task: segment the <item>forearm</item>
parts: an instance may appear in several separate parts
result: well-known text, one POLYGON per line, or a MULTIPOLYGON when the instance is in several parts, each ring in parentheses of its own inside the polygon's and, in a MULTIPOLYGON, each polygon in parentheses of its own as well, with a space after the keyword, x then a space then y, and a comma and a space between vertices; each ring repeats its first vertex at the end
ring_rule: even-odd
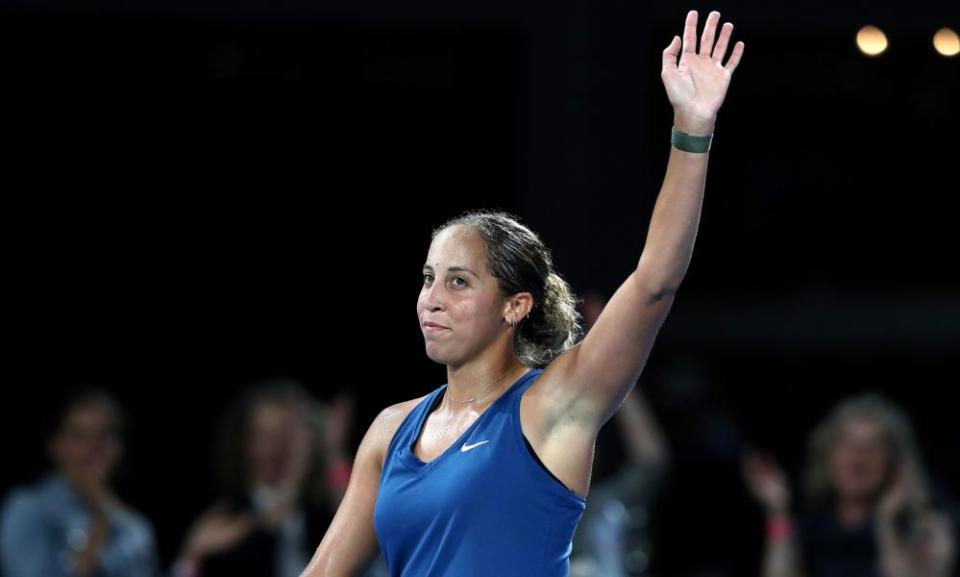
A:
POLYGON ((762 564, 762 577, 800 577, 801 574, 798 567, 796 546, 794 540, 792 538, 774 542, 768 540, 765 549, 762 564))
POLYGON ((876 534, 880 556, 880 572, 883 577, 913 577, 906 549, 897 534, 897 530, 893 520, 882 515, 878 515, 876 534))
POLYGON ((639 279, 646 284, 654 295, 676 292, 685 275, 691 258, 699 224, 706 177, 709 153, 689 153, 672 147, 663 183, 654 207, 644 249, 637 267, 639 279))
POLYGON ((350 518, 349 503, 346 510, 342 505, 326 533, 300 577, 349 577, 367 565, 377 552, 377 539, 372 527, 372 520, 359 520, 350 518))
POLYGON ((761 570, 762 577, 800 577, 802 573, 799 560, 799 550, 796 537, 793 531, 793 524, 789 515, 785 513, 780 514, 770 513, 767 520, 767 532, 761 570))
POLYGON ((634 389, 626 398, 617 413, 616 423, 626 446, 629 457, 633 462, 654 465, 661 463, 666 459, 666 444, 655 418, 652 412, 639 391, 634 389))

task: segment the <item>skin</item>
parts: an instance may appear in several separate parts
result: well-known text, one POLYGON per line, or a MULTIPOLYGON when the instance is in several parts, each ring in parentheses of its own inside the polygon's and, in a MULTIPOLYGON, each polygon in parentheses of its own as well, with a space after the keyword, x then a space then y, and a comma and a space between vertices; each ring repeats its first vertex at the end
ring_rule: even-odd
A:
POLYGON ((90 506, 90 522, 86 545, 74 553, 74 562, 80 575, 87 575, 97 567, 99 553, 107 542, 110 525, 106 510, 112 498, 109 485, 110 477, 122 454, 122 443, 115 430, 114 415, 108 407, 94 402, 76 406, 70 409, 61 426, 50 442, 49 451, 53 462, 67 481, 90 506))
POLYGON ((863 522, 869 514, 869 508, 879 497, 890 480, 893 463, 883 429, 880 425, 867 419, 855 419, 846 424, 830 456, 830 471, 831 485, 835 488, 838 502, 848 505, 839 511, 842 517, 848 518, 851 523, 863 522))
POLYGON ((113 415, 108 408, 95 403, 91 403, 73 407, 65 418, 63 424, 51 441, 49 448, 52 460, 71 485, 75 488, 91 503, 99 503, 106 496, 110 476, 122 454, 122 444, 114 431, 113 415))
MULTIPOLYGON (((191 529, 179 558, 194 563, 205 557, 234 547, 259 524, 275 530, 280 526, 297 503, 306 475, 315 441, 307 408, 296 401, 267 401, 258 402, 249 415, 245 452, 250 486, 266 486, 274 491, 275 502, 272 508, 257 515, 250 512, 235 513, 223 502, 218 502, 200 517, 191 529)), ((333 459, 335 454, 338 458, 345 435, 343 430, 349 426, 349 402, 345 399, 339 399, 333 408, 324 437, 328 458, 333 459)))
MULTIPOLYGON (((907 493, 917 484, 911 464, 907 462, 895 463, 886 432, 881 424, 868 418, 855 418, 844 423, 829 456, 828 473, 834 499, 834 511, 840 523, 848 527, 860 526, 874 518, 879 552, 878 566, 883 577, 946 577, 953 563, 953 529, 945 517, 933 511, 922 513, 917 520, 917 531, 905 540, 896 526, 896 515, 904 509, 907 493)), ((756 453, 746 455, 744 462, 744 475, 749 489, 766 511, 768 521, 792 525, 790 486, 783 472, 770 456, 756 453)), ((804 577, 799 550, 794 534, 790 533, 779 538, 767 538, 762 565, 762 576, 767 577, 804 577)))
MULTIPOLYGON (((687 153, 672 147, 664 181, 654 209, 644 251, 634 272, 625 280, 582 341, 554 359, 522 396, 520 410, 522 431, 545 466, 577 495, 588 493, 596 434, 623 401, 637 380, 689 263, 698 226, 709 153, 687 153)), ((512 346, 516 328, 509 323, 526 317, 534 305, 531 293, 503 295, 489 271, 482 239, 469 227, 453 226, 434 237, 424 264, 424 281, 416 305, 428 357, 447 366, 448 393, 439 407, 429 415, 414 451, 421 460, 430 461, 446 450, 506 388, 529 370, 515 357, 512 346), (444 326, 437 331, 424 326, 428 321, 444 326), (450 401, 475 398, 475 403, 450 401)), ((372 521, 378 483, 388 444, 405 416, 421 401, 423 396, 385 409, 370 426, 358 450, 350 483, 340 508, 302 577, 346 576, 356 573, 378 549, 372 521)), ((724 64, 733 25, 727 24, 718 30, 719 13, 710 13, 697 49, 697 12, 688 13, 682 40, 676 36, 664 51, 661 77, 673 108, 675 127, 691 135, 710 135, 733 72, 744 52, 743 42, 735 44, 724 64)))
MULTIPOLYGON (((829 475, 838 517, 843 522, 852 526, 865 522, 873 509, 887 501, 899 501, 898 490, 902 484, 895 483, 893 472, 895 468, 884 429, 879 423, 864 418, 851 420, 845 423, 829 456, 829 475)), ((746 455, 744 462, 744 474, 748 487, 770 515, 789 515, 791 496, 789 484, 783 472, 770 456, 757 453, 746 455)))
POLYGON ((250 465, 249 478, 253 484, 273 487, 280 483, 293 458, 294 447, 290 440, 299 421, 294 413, 295 408, 279 402, 265 402, 260 404, 251 412, 249 428, 249 435, 246 447, 247 461, 250 465))
MULTIPOLYGON (((872 509, 884 495, 890 494, 893 464, 883 426, 868 419, 854 419, 845 424, 829 456, 829 475, 831 486, 836 497, 837 512, 841 520, 851 525, 864 522, 872 509)), ((744 463, 744 473, 748 486, 754 495, 770 514, 789 515, 791 495, 789 484, 783 472, 769 455, 754 453, 747 456, 744 463)))

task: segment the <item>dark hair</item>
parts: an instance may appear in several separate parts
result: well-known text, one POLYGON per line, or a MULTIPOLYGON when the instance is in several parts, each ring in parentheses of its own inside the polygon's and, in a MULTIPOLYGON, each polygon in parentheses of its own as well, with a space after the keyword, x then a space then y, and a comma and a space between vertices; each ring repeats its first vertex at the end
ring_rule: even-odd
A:
POLYGON ((436 228, 431 235, 432 239, 445 229, 455 225, 470 226, 484 239, 490 275, 498 279, 503 295, 508 296, 522 292, 530 292, 535 303, 529 314, 519 323, 514 343, 514 351, 521 362, 529 366, 544 366, 561 353, 573 346, 581 336, 580 315, 576 309, 577 299, 567 282, 553 270, 552 258, 548 249, 531 229, 521 223, 518 217, 502 211, 469 211, 436 228))
POLYGON ((227 497, 235 501, 242 501, 247 497, 249 490, 248 468, 246 444, 250 430, 250 422, 255 409, 265 403, 293 403, 305 407, 314 433, 312 451, 302 490, 301 497, 312 503, 322 504, 327 496, 325 471, 326 463, 323 457, 320 437, 321 425, 317 403, 298 381, 285 379, 276 379, 258 382, 248 387, 230 405, 221 420, 217 444, 218 480, 227 497))
POLYGON ((119 402, 106 390, 97 386, 86 384, 72 386, 60 398, 53 407, 52 416, 45 437, 51 438, 57 435, 62 429, 71 413, 78 408, 94 405, 103 408, 109 413, 111 421, 111 432, 118 438, 123 438, 127 423, 126 414, 119 402))

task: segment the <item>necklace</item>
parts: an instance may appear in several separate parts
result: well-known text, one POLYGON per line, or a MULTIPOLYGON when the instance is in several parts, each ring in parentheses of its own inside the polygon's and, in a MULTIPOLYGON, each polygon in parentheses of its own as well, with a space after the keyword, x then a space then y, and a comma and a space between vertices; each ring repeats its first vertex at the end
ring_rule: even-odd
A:
MULTIPOLYGON (((474 396, 468 399, 462 400, 456 399, 449 395, 449 387, 448 385, 445 397, 446 397, 455 402, 462 403, 471 403, 475 402, 480 398, 485 398, 483 397, 474 396)), ((504 373, 484 392, 484 396, 488 393, 493 390, 497 383, 498 383, 513 369, 511 368, 504 373)))

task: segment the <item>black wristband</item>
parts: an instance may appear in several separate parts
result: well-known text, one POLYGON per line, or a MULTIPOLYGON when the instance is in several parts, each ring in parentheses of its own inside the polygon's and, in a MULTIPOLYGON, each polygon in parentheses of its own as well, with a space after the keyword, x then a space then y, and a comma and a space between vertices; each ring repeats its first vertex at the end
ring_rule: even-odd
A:
POLYGON ((671 133, 671 144, 679 150, 694 153, 705 153, 710 151, 713 135, 703 136, 695 136, 687 134, 679 130, 674 126, 671 133))

